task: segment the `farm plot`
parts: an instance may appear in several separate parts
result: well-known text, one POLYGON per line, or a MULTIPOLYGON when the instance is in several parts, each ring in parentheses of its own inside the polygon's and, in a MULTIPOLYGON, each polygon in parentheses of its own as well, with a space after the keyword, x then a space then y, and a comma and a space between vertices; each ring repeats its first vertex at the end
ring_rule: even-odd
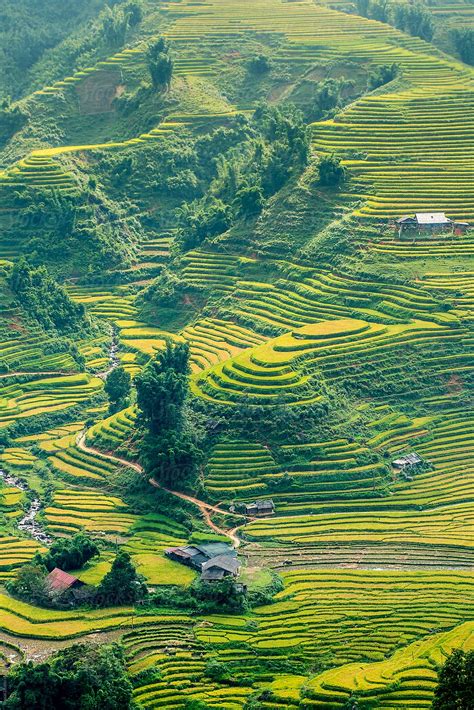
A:
POLYGON ((272 284, 246 281, 237 281, 233 295, 239 301, 232 308, 232 313, 245 322, 264 329, 270 327, 285 329, 327 320, 353 317, 390 323, 406 321, 411 318, 422 318, 430 314, 430 318, 437 319, 441 304, 434 294, 424 292, 419 286, 397 285, 348 277, 327 271, 316 272, 311 268, 288 264, 291 275, 272 284))
POLYGON ((251 500, 258 496, 271 496, 280 515, 314 510, 316 503, 337 502, 356 499, 360 503, 365 498, 380 498, 388 481, 388 471, 380 456, 366 447, 341 439, 307 444, 283 445, 280 451, 280 461, 277 465, 268 447, 241 441, 220 443, 215 446, 208 461, 208 468, 205 480, 206 489, 214 498, 251 500))
POLYGON ((127 438, 132 434, 136 418, 136 409, 133 405, 129 407, 101 420, 92 426, 87 432, 87 441, 91 441, 94 445, 106 451, 113 450, 124 443, 127 438))
POLYGON ((24 321, 19 310, 1 302, 2 310, 0 324, 0 362, 3 370, 13 373, 18 371, 35 373, 40 372, 76 372, 77 364, 68 352, 54 353, 45 353, 44 351, 48 344, 48 339, 42 329, 24 321))
POLYGON ((355 319, 341 319, 302 327, 243 353, 198 375, 193 379, 192 388, 196 395, 211 401, 236 406, 244 400, 256 404, 312 404, 324 401, 320 382, 316 384, 312 374, 319 370, 329 381, 342 382, 361 393, 369 392, 373 396, 404 395, 410 387, 411 399, 419 388, 425 397, 431 391, 438 393, 444 382, 441 377, 447 374, 452 366, 470 371, 472 359, 466 347, 472 342, 469 330, 460 328, 454 329, 426 321, 413 321, 409 323, 394 325, 375 324, 355 319), (404 367, 408 358, 412 369, 404 367))
POLYGON ((449 631, 413 643, 402 649, 396 651, 388 660, 367 664, 351 664, 324 673, 309 682, 306 687, 308 708, 317 708, 321 710, 331 710, 335 707, 341 707, 354 693, 359 694, 369 703, 376 703, 376 707, 381 710, 396 710, 400 707, 418 709, 431 707, 437 680, 437 670, 449 654, 456 648, 461 648, 467 651, 474 649, 474 622, 467 622, 449 631))
POLYGON ((253 331, 219 319, 204 318, 191 325, 186 327, 180 335, 189 342, 191 355, 190 360, 193 371, 197 372, 221 361, 229 358, 243 350, 264 342, 265 338, 253 331))
POLYGON ((362 512, 345 512, 315 513, 309 516, 297 515, 290 517, 280 517, 274 520, 261 520, 250 523, 246 528, 246 536, 252 540, 271 540, 295 543, 352 543, 370 545, 382 545, 386 544, 423 546, 429 555, 429 547, 454 546, 468 548, 472 548, 474 544, 474 505, 468 502, 431 509, 426 509, 419 511, 407 509, 394 510, 379 503, 362 512))
MULTIPOLYGON (((38 552, 42 552, 46 549, 33 540, 20 538, 13 536, 0 536, 0 580, 5 581, 14 576, 19 567, 30 560, 38 552)), ((15 514, 14 506, 18 503, 13 499, 15 488, 10 493, 8 489, 2 489, 1 494, 0 503, 2 512, 5 512, 5 507, 15 514)))
MULTIPOLYGON (((285 588, 278 596, 275 604, 257 609, 259 628, 251 643, 258 649, 295 649, 296 653, 309 658, 310 654, 330 653, 335 664, 367 660, 381 661, 397 648, 436 631, 448 630, 456 625, 472 619, 473 585, 469 574, 460 572, 372 572, 341 570, 307 571, 284 573, 285 588)), ((198 638, 206 634, 204 630, 195 632, 198 638)))
POLYGON ((184 615, 172 615, 166 616, 155 614, 146 615, 137 613, 135 609, 129 607, 111 608, 100 610, 75 610, 70 612, 45 609, 38 608, 0 594, 0 628, 10 634, 16 636, 40 639, 67 639, 76 638, 93 632, 118 630, 137 629, 165 621, 178 623, 188 618, 184 615))
POLYGON ((96 491, 59 489, 54 492, 52 504, 44 510, 48 530, 54 533, 75 533, 83 530, 93 533, 101 532, 108 533, 128 533, 136 520, 136 516, 130 514, 126 505, 118 498, 100 493, 96 491))
POLYGON ((103 384, 101 380, 86 374, 64 375, 52 377, 37 377, 25 382, 6 385, 2 389, 2 399, 0 399, 0 428, 20 419, 28 418, 46 413, 50 413, 66 409, 89 400, 101 391, 103 384))
POLYGON ((74 445, 74 446, 56 451, 49 459, 50 464, 59 478, 75 484, 83 483, 87 485, 95 484, 97 485, 105 481, 117 470, 117 466, 106 458, 97 453, 94 454, 83 451, 74 445))

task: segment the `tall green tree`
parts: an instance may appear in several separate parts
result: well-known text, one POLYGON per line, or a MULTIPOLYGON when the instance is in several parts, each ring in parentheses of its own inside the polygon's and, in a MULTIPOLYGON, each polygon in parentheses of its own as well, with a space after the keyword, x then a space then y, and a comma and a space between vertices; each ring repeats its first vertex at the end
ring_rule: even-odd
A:
POLYGON ((183 422, 183 408, 188 390, 188 377, 190 372, 189 361, 189 346, 186 342, 174 344, 169 340, 166 349, 160 352, 148 364, 136 378, 137 401, 140 417, 152 435, 159 435, 165 430, 178 430, 183 422))
POLYGON ((120 366, 112 370, 107 377, 104 388, 105 392, 109 398, 109 410, 111 414, 115 412, 127 405, 128 400, 131 388, 131 378, 130 373, 120 366))
POLYGON ((169 53, 169 48, 168 44, 164 38, 160 37, 156 42, 149 46, 148 51, 148 65, 153 87, 157 90, 167 89, 170 87, 173 73, 173 61, 169 53))
POLYGON ((432 707, 435 710, 471 710, 474 706, 474 651, 465 652, 457 648, 448 658, 439 673, 438 684, 435 690, 435 695, 432 707))
POLYGON ((131 559, 130 555, 126 552, 120 551, 115 558, 110 571, 104 577, 98 587, 96 597, 98 605, 103 607, 121 605, 132 605, 144 599, 147 594, 147 588, 142 577, 138 575, 131 559))
POLYGON ((166 486, 181 487, 191 482, 195 478, 202 455, 187 404, 189 389, 189 345, 185 343, 168 343, 166 349, 158 354, 142 371, 136 378, 137 402, 139 413, 138 421, 143 430, 143 436, 141 444, 141 459, 146 472, 166 486))

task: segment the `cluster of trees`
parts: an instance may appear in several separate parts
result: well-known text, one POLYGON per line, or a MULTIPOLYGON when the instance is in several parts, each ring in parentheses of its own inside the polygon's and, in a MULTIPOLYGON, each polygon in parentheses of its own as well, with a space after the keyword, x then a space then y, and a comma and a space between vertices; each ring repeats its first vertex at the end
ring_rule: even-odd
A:
POLYGON ((317 83, 308 112, 308 120, 312 121, 316 121, 329 116, 336 112, 344 104, 344 99, 350 89, 354 87, 354 82, 351 80, 347 80, 343 77, 338 78, 329 78, 317 83))
POLYGON ((216 175, 205 195, 201 198, 185 204, 179 211, 180 227, 177 238, 183 250, 194 248, 203 242, 225 232, 239 218, 251 218, 257 216, 264 207, 266 200, 278 191, 292 175, 298 174, 307 164, 309 157, 309 135, 301 114, 293 107, 270 107, 262 104, 256 111, 248 126, 247 139, 219 155, 216 160, 216 175))
POLYGON ((18 209, 19 223, 12 222, 10 234, 6 233, 5 237, 22 235, 24 252, 28 254, 29 261, 34 264, 51 264, 56 271, 66 274, 88 274, 92 277, 105 268, 126 267, 135 253, 136 245, 140 238, 140 226, 137 220, 128 218, 125 225, 126 207, 108 198, 93 179, 77 194, 66 195, 46 189, 32 188, 20 189, 15 196, 15 205, 18 209))
POLYGON ((99 549, 96 543, 90 538, 82 533, 80 533, 70 538, 62 538, 57 540, 52 544, 47 553, 39 557, 49 572, 57 567, 65 571, 76 570, 81 568, 93 557, 99 554, 99 549))
POLYGON ((118 48, 124 45, 126 40, 129 29, 139 24, 142 19, 143 13, 141 4, 135 0, 120 4, 110 4, 106 5, 101 17, 103 31, 106 43, 112 48, 118 48))
POLYGON ((150 600, 155 606, 169 608, 182 609, 188 612, 209 613, 242 613, 248 606, 248 599, 242 589, 237 585, 232 577, 227 577, 220 581, 216 581, 211 584, 197 580, 188 587, 184 588, 157 588, 150 600))
POLYGON ((52 278, 44 266, 36 267, 29 265, 25 259, 21 258, 15 263, 9 280, 9 284, 17 300, 30 317, 34 318, 45 330, 56 330, 62 333, 74 331, 76 332, 86 325, 85 310, 84 306, 73 302, 65 289, 52 278))
POLYGON ((368 75, 368 90, 374 90, 394 80, 397 76, 399 72, 399 66, 396 62, 391 64, 384 64, 379 66, 368 75))
POLYGON ((340 160, 336 155, 332 154, 332 155, 325 156, 318 162, 319 181, 322 186, 329 187, 338 187, 344 182, 346 174, 345 169, 340 160))
POLYGON ((434 24, 432 14, 424 3, 416 1, 412 2, 401 2, 397 0, 356 0, 356 8, 359 15, 369 18, 388 23, 400 30, 428 41, 432 39, 434 32, 434 24))
POLYGON ((173 61, 169 53, 169 46, 164 37, 160 37, 157 41, 149 46, 147 55, 149 72, 151 77, 153 88, 157 90, 169 89, 171 83, 173 71, 173 61))
POLYGON ((438 682, 433 703, 433 710, 472 710, 474 698, 474 651, 465 652, 457 648, 449 657, 440 671, 438 682))
POLYGON ((48 661, 35 664, 31 662, 23 663, 13 668, 8 677, 7 696, 1 706, 6 710, 75 710, 81 710, 97 708, 104 710, 132 710, 135 706, 133 700, 133 689, 126 672, 126 663, 123 649, 118 644, 94 646, 83 644, 75 644, 54 654, 48 661))
POLYGON ((8 97, 0 101, 0 145, 8 140, 11 136, 22 128, 28 119, 28 115, 24 109, 17 105, 12 106, 10 99, 8 97))
POLYGON ((471 27, 459 27, 452 30, 451 35, 455 48, 463 62, 474 66, 474 29, 471 27))
POLYGON ((158 353, 137 376, 135 380, 137 394, 138 422, 143 431, 140 454, 142 462, 147 473, 163 484, 181 487, 191 482, 195 479, 199 465, 202 459, 202 453, 198 445, 198 435, 187 404, 189 388, 189 346, 186 342, 176 343, 168 341, 166 349, 158 353))

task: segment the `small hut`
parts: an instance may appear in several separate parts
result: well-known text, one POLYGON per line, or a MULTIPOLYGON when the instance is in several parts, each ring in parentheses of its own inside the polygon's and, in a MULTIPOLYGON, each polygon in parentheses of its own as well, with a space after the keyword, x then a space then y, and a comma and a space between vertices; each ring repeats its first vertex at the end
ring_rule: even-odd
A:
POLYGON ((258 517, 272 515, 275 511, 275 506, 273 500, 258 500, 254 502, 246 505, 245 508, 246 515, 254 517, 258 517))
POLYGON ((402 456, 396 459, 392 462, 392 466, 400 471, 405 471, 413 468, 422 463, 422 458, 417 454, 415 452, 402 456))

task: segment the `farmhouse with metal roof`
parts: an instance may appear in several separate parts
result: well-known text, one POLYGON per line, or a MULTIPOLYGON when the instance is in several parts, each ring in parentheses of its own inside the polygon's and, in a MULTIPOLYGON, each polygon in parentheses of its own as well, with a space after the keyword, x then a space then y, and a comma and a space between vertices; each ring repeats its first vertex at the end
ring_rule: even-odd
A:
POLYGON ((236 558, 237 554, 233 547, 225 543, 209 543, 201 545, 193 545, 182 547, 169 548, 164 552, 169 558, 187 565, 199 571, 203 570, 203 565, 213 558, 225 556, 231 558, 236 558))
POLYGON ((83 582, 74 576, 69 574, 58 568, 54 568, 46 577, 46 584, 51 593, 57 594, 61 594, 70 589, 76 589, 84 586, 83 582))
POLYGON ((417 229, 420 231, 432 231, 441 230, 447 227, 452 227, 453 231, 458 229, 464 231, 469 226, 468 223, 454 221, 447 217, 444 212, 421 212, 411 216, 405 216, 395 221, 399 227, 399 233, 402 234, 405 229, 417 229))
POLYGON ((201 579, 204 581, 219 581, 228 576, 237 577, 240 567, 240 563, 237 558, 229 555, 221 555, 216 557, 215 557, 202 565, 202 570, 201 579))

